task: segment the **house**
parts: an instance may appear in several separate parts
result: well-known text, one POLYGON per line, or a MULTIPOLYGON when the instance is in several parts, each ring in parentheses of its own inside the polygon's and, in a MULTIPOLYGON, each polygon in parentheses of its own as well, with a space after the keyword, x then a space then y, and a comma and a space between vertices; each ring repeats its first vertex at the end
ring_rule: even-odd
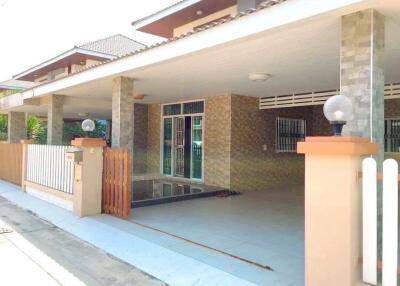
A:
MULTIPOLYGON (((35 77, 46 80, 33 87, 0 99, 0 110, 8 114, 10 140, 18 141, 24 137, 15 130, 24 130, 23 120, 13 120, 27 113, 48 114, 49 145, 61 142, 61 128, 64 118, 74 118, 80 113, 92 118, 111 121, 112 146, 128 148, 133 156, 133 181, 141 184, 146 180, 160 179, 174 182, 151 188, 149 197, 186 194, 185 184, 208 186, 242 192, 251 197, 252 203, 225 206, 226 213, 219 218, 229 225, 229 218, 233 217, 247 227, 246 231, 262 232, 254 224, 266 208, 278 208, 278 213, 270 213, 271 217, 285 218, 290 227, 272 224, 285 235, 302 242, 303 203, 304 156, 296 153, 297 143, 307 136, 331 135, 330 123, 324 118, 322 106, 329 97, 340 93, 352 99, 355 117, 345 126, 344 134, 367 137, 380 144, 381 153, 399 152, 400 114, 400 71, 397 64, 400 57, 400 42, 397 35, 400 22, 400 7, 397 0, 350 0, 328 1, 292 0, 184 0, 158 12, 132 22, 133 29, 166 38, 163 42, 136 50, 69 73, 65 66, 63 76, 47 75, 48 70, 40 68, 44 72, 28 71, 15 78, 35 81, 35 77), (283 203, 291 200, 298 202, 292 209, 283 203), (261 205, 256 201, 265 199, 269 204, 261 205)), ((245 239, 267 244, 269 236, 259 232, 259 237, 250 235, 245 239)), ((182 207, 178 215, 183 219, 194 214, 192 209, 182 207)), ((223 232, 225 224, 214 229, 208 220, 203 227, 223 232)), ((303 261, 299 249, 295 260, 303 261)), ((281 257, 289 252, 278 252, 275 257, 281 257)), ((162 226, 168 228, 168 223, 164 220, 162 226)), ((284 239, 270 236, 279 242, 284 239)), ((257 257, 255 250, 250 256, 257 257)))
MULTIPOLYGON (((354 66, 355 63, 341 64, 345 59, 353 60, 342 53, 340 37, 346 37, 341 19, 355 11, 375 8, 384 10, 394 4, 390 1, 383 1, 383 7, 374 3, 369 6, 362 1, 346 1, 336 6, 332 4, 317 5, 313 11, 307 12, 308 2, 296 1, 182 1, 159 12, 133 22, 133 29, 169 38, 165 42, 146 48, 121 36, 79 46, 49 61, 15 76, 15 79, 33 81, 39 83, 35 88, 3 99, 0 104, 3 111, 27 111, 40 114, 64 112, 64 117, 76 117, 78 113, 112 121, 113 145, 132 148, 135 159, 135 175, 163 175, 198 181, 211 185, 243 191, 278 185, 290 178, 293 183, 301 181, 303 177, 303 158, 295 153, 296 142, 306 136, 331 134, 329 124, 323 117, 322 104, 327 97, 339 92, 352 93, 352 87, 341 88, 339 79, 347 74, 346 66, 354 66), (291 13, 294 19, 276 19, 284 9, 298 9, 300 13, 291 13), (108 41, 119 40, 118 48, 125 47, 115 52, 107 50, 108 41), (299 21, 297 27, 289 27, 286 23, 299 21), (272 18, 262 25, 264 17, 272 18), (133 100, 134 108, 129 107, 133 100)), ((391 19, 385 29, 386 56, 382 59, 382 72, 386 72, 385 83, 386 113, 386 151, 398 151, 397 133, 399 102, 397 90, 397 69, 394 64, 396 57, 396 42, 389 37, 393 27, 391 19)), ((51 139, 53 126, 49 124, 50 143, 61 142, 59 137, 51 139)), ((384 120, 378 127, 383 145, 384 120)), ((54 123, 56 129, 63 123, 59 117, 54 123)), ((369 132, 366 125, 358 132, 369 132)), ((355 72, 350 69, 348 76, 352 78, 355 72)), ((361 119, 368 115, 359 114, 361 119)))
MULTIPOLYGON (((0 83, 0 98, 30 89, 38 85, 53 81, 105 62, 116 59, 132 52, 136 51, 145 47, 145 45, 120 34, 116 34, 105 38, 85 43, 77 46, 33 67, 13 76, 12 79, 0 83)), ((11 97, 5 100, 2 110, 12 106, 20 106, 19 112, 29 112, 29 108, 21 104, 23 99, 18 96, 12 97, 15 101, 10 101, 11 97)), ((20 135, 13 136, 14 132, 10 131, 9 142, 19 142, 19 138, 26 136, 25 128, 16 130, 20 135)), ((10 129, 13 125, 11 121, 16 120, 24 121, 25 114, 21 113, 14 113, 13 116, 9 116, 10 129)), ((69 121, 79 119, 86 114, 78 112, 64 119, 69 121)), ((33 114, 39 115, 46 120, 48 116, 47 112, 43 111, 33 112, 33 114)), ((61 144, 61 141, 52 141, 52 133, 49 133, 48 142, 61 144)), ((34 102, 33 105, 41 104, 36 100, 27 99, 27 102, 34 102)), ((61 113, 63 112, 55 109, 54 113, 61 113)), ((51 120, 48 128, 52 129, 51 120)), ((56 132, 61 132, 62 128, 56 132)))

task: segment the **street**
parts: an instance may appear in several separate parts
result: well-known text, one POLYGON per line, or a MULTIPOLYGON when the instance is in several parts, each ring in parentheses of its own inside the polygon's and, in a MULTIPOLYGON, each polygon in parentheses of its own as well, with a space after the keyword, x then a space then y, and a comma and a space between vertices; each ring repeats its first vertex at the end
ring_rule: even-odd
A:
POLYGON ((72 285, 76 286, 83 285, 93 286, 98 285, 142 285, 149 286, 165 284, 154 278, 65 232, 53 225, 41 219, 30 212, 22 209, 12 204, 3 198, 0 198, 0 284, 5 286, 34 285, 72 285))

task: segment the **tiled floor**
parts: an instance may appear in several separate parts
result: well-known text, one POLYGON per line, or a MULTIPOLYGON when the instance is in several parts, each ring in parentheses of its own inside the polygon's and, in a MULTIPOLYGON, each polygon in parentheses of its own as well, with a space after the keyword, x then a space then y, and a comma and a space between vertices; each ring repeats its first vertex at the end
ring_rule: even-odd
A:
POLYGON ((168 245, 169 248, 200 260, 206 261, 213 266, 260 285, 303 285, 304 277, 304 194, 302 187, 267 190, 263 192, 246 192, 239 196, 234 196, 226 198, 208 198, 133 209, 131 220, 156 228, 161 230, 244 258, 272 268, 274 284, 271 284, 271 272, 242 262, 238 265, 234 258, 224 259, 215 259, 210 252, 183 241, 172 245, 168 245))

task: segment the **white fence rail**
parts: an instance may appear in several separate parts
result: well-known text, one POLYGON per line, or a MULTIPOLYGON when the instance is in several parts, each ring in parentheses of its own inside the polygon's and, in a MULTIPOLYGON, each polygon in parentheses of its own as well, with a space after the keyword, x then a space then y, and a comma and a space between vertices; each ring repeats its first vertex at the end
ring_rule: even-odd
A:
MULTIPOLYGON (((382 247, 382 286, 397 286, 398 268, 398 186, 399 183, 398 164, 394 159, 386 159, 383 164, 383 182, 382 186, 383 190, 383 198, 382 202, 383 212, 382 247)), ((362 184, 363 188, 362 192, 363 198, 363 281, 377 286, 377 267, 378 263, 377 254, 377 207, 377 188, 378 182, 377 165, 375 159, 368 158, 363 160, 363 179, 362 184)))
POLYGON ((66 146, 40 145, 31 144, 27 146, 27 169, 26 180, 35 183, 63 192, 71 194, 73 193, 73 186, 74 168, 73 163, 66 160, 65 157, 65 152, 70 147, 66 146))

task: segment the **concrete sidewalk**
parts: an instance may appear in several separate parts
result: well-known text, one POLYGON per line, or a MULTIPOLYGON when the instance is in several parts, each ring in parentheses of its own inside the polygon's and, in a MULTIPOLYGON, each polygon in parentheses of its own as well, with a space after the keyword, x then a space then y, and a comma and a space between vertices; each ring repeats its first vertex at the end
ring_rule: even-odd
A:
MULTIPOLYGON (((186 246, 186 251, 179 251, 169 248, 169 245, 179 243, 178 239, 138 226, 128 221, 104 214, 81 218, 74 216, 71 212, 39 199, 21 191, 19 187, 0 180, 0 196, 12 203, 39 216, 57 227, 121 260, 170 285, 183 286, 232 286, 252 286, 257 285, 245 278, 236 276, 237 268, 227 271, 211 264, 206 260, 195 257, 187 253, 198 253, 214 261, 218 260, 225 265, 238 264, 236 260, 221 254, 215 253, 191 244, 186 246)), ((269 273, 264 285, 285 286, 289 285, 276 283, 279 278, 274 272, 261 270, 269 273)), ((246 273, 250 274, 254 271, 245 267, 246 273)), ((251 275, 246 275, 251 278, 251 275)))
POLYGON ((39 285, 44 286, 51 285, 71 285, 75 286, 86 285, 144 285, 153 286, 165 284, 158 280, 88 244, 38 217, 33 214, 14 205, 0 197, 0 285, 14 286, 27 285, 39 285), (2 232, 2 229, 11 231, 10 233, 2 232))

